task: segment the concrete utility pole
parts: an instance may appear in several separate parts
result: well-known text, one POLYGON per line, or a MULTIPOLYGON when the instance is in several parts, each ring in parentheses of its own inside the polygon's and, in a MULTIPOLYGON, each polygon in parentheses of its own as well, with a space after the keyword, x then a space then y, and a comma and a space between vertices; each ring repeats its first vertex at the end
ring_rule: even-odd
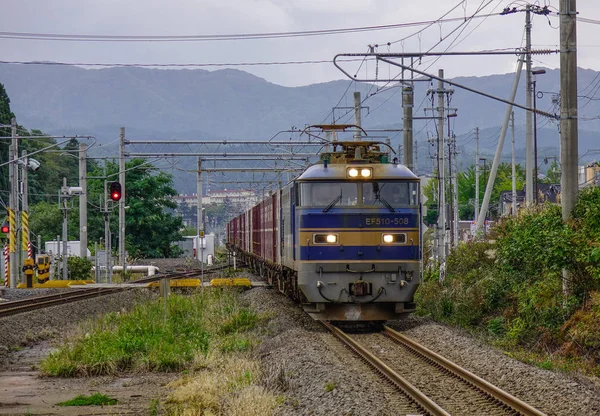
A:
POLYGON ((86 158, 86 145, 80 142, 79 149, 79 185, 82 189, 79 199, 80 209, 79 208, 80 238, 80 257, 87 258, 88 235, 87 230, 87 203, 86 158))
POLYGON ((403 87, 402 103, 403 107, 403 144, 405 157, 404 164, 409 169, 414 172, 415 167, 413 163, 413 115, 414 95, 412 86, 403 87))
POLYGON ((516 189, 516 175, 515 152, 515 135, 514 114, 514 110, 511 113, 511 119, 512 141, 512 216, 516 216, 517 212, 516 189))
POLYGON ((16 160, 18 157, 18 137, 16 131, 16 118, 11 118, 11 132, 12 142, 10 156, 12 162, 9 166, 10 198, 9 204, 10 206, 9 216, 10 238, 9 264, 10 270, 10 288, 16 288, 19 274, 18 267, 17 234, 19 211, 18 188, 18 170, 16 160))
POLYGON ((475 132, 476 152, 475 175, 475 214, 474 216, 476 221, 479 215, 479 177, 480 173, 479 156, 479 127, 476 127, 475 132))
POLYGON ((446 208, 445 185, 445 158, 444 137, 445 97, 444 82, 440 79, 444 79, 444 70, 440 69, 438 72, 439 81, 438 79, 438 102, 437 111, 438 123, 437 128, 438 152, 437 157, 438 179, 439 198, 438 205, 438 221, 437 225, 438 231, 438 255, 440 263, 444 263, 446 258, 446 220, 445 212, 446 208))
POLYGON ((416 139, 415 138, 413 142, 414 156, 413 173, 418 176, 418 143, 416 139))
MULTIPOLYGON (((578 121, 577 98, 577 49, 576 26, 576 0, 561 0, 559 12, 560 16, 560 76, 561 108, 560 129, 562 173, 561 178, 561 193, 562 215, 565 221, 569 219, 578 197, 578 121)), ((570 295, 570 274, 567 270, 563 270, 563 294, 570 295)))
POLYGON ((104 208, 103 212, 104 216, 105 232, 105 251, 106 273, 106 283, 112 283, 112 254, 110 224, 110 220, 108 206, 108 195, 107 191, 106 170, 106 161, 105 159, 104 170, 104 208))
MULTIPOLYGON (((202 242, 200 238, 204 230, 202 220, 202 191, 203 193, 202 186, 202 161, 200 157, 197 157, 197 171, 198 169, 197 176, 197 227, 199 239, 198 243, 199 245, 197 248, 198 252, 196 253, 199 254, 200 252, 200 246, 202 242)), ((203 261, 202 257, 200 261, 203 261)))
MULTIPOLYGON (((528 206, 532 204, 534 200, 533 177, 533 132, 532 128, 533 124, 533 115, 531 111, 526 111, 526 197, 526 203, 528 206)), ((531 18, 531 5, 526 5, 526 23, 525 27, 526 33, 526 51, 525 55, 526 67, 526 108, 532 108, 532 70, 531 47, 531 31, 532 27, 531 18)))
POLYGON ((459 234, 459 217, 458 194, 458 171, 457 154, 456 137, 454 134, 452 137, 452 147, 454 167, 452 171, 453 171, 453 228, 454 237, 453 241, 453 245, 455 248, 458 244, 460 235, 459 234))
POLYGON ((63 186, 60 191, 61 193, 61 208, 63 211, 62 238, 63 239, 62 262, 63 272, 62 276, 63 280, 68 280, 68 274, 67 263, 68 251, 67 247, 68 243, 68 229, 67 225, 68 223, 67 219, 68 211, 68 196, 69 192, 67 184, 67 179, 65 176, 63 179, 63 186))
MULTIPOLYGON (((354 92, 354 124, 358 126, 361 126, 361 119, 362 121, 361 112, 361 96, 360 92, 354 92)), ((361 133, 360 129, 356 128, 354 135, 354 141, 360 141, 361 139, 361 133)))
POLYGON ((125 213, 126 186, 125 157, 125 127, 120 127, 120 147, 119 170, 119 181, 121 185, 121 198, 119 201, 119 230, 118 234, 119 238, 119 259, 123 269, 123 276, 125 276, 126 270, 125 235, 126 220, 125 213))
MULTIPOLYGON (((498 167, 500 160, 510 116, 512 112, 512 104, 508 104, 506 110, 503 124, 491 170, 488 176, 484 198, 476 225, 476 231, 479 231, 484 223, 495 180, 498 167)), ((523 65, 524 56, 522 56, 518 61, 517 69, 515 75, 509 100, 510 102, 514 102, 523 65)))

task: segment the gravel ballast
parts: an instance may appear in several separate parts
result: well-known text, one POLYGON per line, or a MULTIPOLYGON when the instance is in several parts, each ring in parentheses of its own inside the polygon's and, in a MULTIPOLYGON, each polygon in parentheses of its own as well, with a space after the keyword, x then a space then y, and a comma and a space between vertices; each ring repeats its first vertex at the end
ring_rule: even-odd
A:
MULTIPOLYGON (((347 350, 334 346, 338 342, 292 302, 273 289, 254 288, 243 295, 252 307, 273 317, 268 326, 268 333, 258 350, 267 373, 276 375, 287 399, 279 413, 283 415, 316 415, 349 414, 354 415, 371 414, 375 415, 416 413, 399 409, 397 393, 347 350), (335 388, 328 392, 326 386, 334 384, 335 388)), ((541 369, 510 358, 462 330, 441 325, 413 316, 401 321, 392 321, 387 324, 393 328, 416 340, 432 350, 451 360, 549 415, 591 415, 600 414, 600 390, 589 380, 541 369)))

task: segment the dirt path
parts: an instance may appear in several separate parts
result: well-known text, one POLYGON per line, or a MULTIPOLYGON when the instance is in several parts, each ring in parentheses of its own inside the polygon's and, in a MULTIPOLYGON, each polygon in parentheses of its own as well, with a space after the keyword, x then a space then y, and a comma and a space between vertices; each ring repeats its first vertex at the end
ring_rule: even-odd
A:
POLYGON ((46 341, 10 354, 9 360, 0 371, 0 415, 151 415, 155 400, 166 395, 165 384, 178 377, 178 374, 155 374, 145 373, 124 375, 120 377, 62 378, 41 377, 36 369, 41 361, 53 348, 53 341, 46 341), (101 407, 97 406, 73 407, 56 406, 57 403, 72 399, 78 395, 90 395, 95 393, 105 394, 120 401, 118 405, 101 407))

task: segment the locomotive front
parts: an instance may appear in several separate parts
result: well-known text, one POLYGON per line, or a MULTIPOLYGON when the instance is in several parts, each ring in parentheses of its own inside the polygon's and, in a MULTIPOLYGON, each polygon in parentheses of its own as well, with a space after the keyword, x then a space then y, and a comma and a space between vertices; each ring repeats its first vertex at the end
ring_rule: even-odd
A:
POLYGON ((322 163, 311 166, 295 181, 297 191, 295 215, 295 267, 298 278, 298 287, 302 293, 304 309, 315 319, 341 321, 378 321, 391 319, 415 311, 413 296, 420 282, 421 250, 419 179, 406 166, 388 161, 388 154, 380 150, 380 142, 340 142, 336 144, 341 150, 321 154, 322 163))

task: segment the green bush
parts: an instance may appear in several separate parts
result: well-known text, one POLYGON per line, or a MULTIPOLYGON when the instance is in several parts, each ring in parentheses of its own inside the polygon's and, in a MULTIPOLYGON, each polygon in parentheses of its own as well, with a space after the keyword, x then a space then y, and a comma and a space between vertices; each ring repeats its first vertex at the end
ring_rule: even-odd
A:
POLYGON ((92 269, 93 265, 92 261, 87 258, 78 257, 74 256, 69 256, 67 259, 67 265, 69 277, 69 280, 86 280, 93 279, 92 269))

